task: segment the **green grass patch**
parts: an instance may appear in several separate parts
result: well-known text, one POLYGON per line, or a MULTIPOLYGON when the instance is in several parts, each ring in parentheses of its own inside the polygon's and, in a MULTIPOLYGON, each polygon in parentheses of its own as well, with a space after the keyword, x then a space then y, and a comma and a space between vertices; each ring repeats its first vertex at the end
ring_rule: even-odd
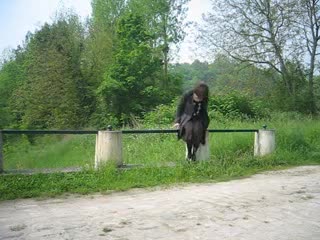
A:
POLYGON ((244 177, 266 170, 280 169, 291 166, 311 164, 319 164, 320 160, 314 161, 302 161, 290 158, 277 157, 275 155, 264 158, 255 158, 251 157, 234 159, 232 158, 226 158, 206 162, 192 163, 183 162, 172 167, 143 167, 121 170, 111 165, 104 168, 98 171, 88 170, 80 172, 70 173, 54 173, 48 174, 20 175, 0 175, 0 200, 15 199, 19 198, 50 197, 58 196, 65 193, 86 194, 98 192, 103 193, 111 191, 122 191, 133 188, 141 188, 157 186, 168 186, 173 184, 188 183, 197 183, 217 181, 224 181, 237 178, 244 177))
POLYGON ((53 168, 76 167, 92 166, 94 161, 95 136, 90 135, 74 136, 70 135, 60 136, 46 136, 33 139, 31 144, 26 135, 18 135, 12 142, 12 140, 5 143, 4 156, 4 169, 30 169, 53 168))
MULTIPOLYGON (((221 181, 248 176, 261 171, 284 168, 292 166, 320 164, 320 125, 318 119, 307 118, 301 119, 280 117, 268 121, 268 128, 276 129, 276 136, 277 150, 272 154, 262 158, 253 157, 253 151, 254 133, 210 133, 210 148, 211 154, 210 161, 189 164, 184 160, 185 154, 185 147, 183 141, 177 141, 175 134, 137 134, 123 135, 123 145, 124 163, 142 165, 142 167, 124 170, 118 169, 111 165, 97 171, 91 170, 94 162, 94 154, 95 136, 77 136, 43 137, 30 140, 23 136, 19 139, 5 139, 5 169, 15 169, 77 167, 82 167, 87 170, 73 173, 60 173, 25 175, 0 175, 0 200, 21 198, 57 196, 66 193, 75 193, 84 194, 97 192, 120 191, 140 187, 165 186, 174 184, 217 181, 221 181)), ((259 128, 266 123, 266 119, 254 122, 232 121, 227 119, 223 122, 216 122, 212 120, 210 128, 220 129, 251 128, 259 128)))

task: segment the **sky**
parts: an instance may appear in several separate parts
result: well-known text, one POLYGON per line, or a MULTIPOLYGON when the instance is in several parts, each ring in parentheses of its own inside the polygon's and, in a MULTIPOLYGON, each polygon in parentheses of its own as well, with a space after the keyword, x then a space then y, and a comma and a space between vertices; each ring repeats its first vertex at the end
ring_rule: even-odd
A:
MULTIPOLYGON (((0 54, 8 48, 15 48, 22 43, 28 31, 33 32, 41 27, 46 22, 51 22, 56 12, 62 8, 70 8, 82 18, 83 20, 91 14, 91 0, 0 0, 0 54)), ((189 9, 187 20, 197 22, 201 21, 201 15, 210 9, 210 0, 191 0, 188 5, 189 9)), ((186 37, 180 48, 179 54, 175 61, 180 62, 193 62, 199 56, 191 50, 194 49, 194 42, 193 35, 191 34, 186 37)))

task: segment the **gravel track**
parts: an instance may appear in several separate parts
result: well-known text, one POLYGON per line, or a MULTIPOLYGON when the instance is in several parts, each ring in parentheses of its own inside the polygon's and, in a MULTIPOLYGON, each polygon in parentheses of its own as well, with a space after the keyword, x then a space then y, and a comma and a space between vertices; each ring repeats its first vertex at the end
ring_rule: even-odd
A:
POLYGON ((278 240, 320 240, 320 166, 305 166, 284 170, 267 172, 255 175, 249 178, 219 183, 185 185, 167 188, 145 189, 137 189, 124 192, 105 195, 71 196, 60 198, 41 200, 33 199, 6 201, 0 202, 0 239, 99 239, 132 240, 157 239, 176 240, 198 239, 205 240, 213 239, 222 240, 226 239, 263 240, 273 239, 278 240))

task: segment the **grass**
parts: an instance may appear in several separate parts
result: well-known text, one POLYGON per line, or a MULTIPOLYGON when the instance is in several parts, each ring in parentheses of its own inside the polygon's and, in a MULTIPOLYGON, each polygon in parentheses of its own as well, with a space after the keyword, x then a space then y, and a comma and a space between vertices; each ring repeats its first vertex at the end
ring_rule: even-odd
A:
POLYGON ((94 148, 95 140, 94 136, 87 135, 79 136, 73 136, 69 135, 63 136, 45 136, 40 138, 36 138, 32 144, 29 141, 26 136, 18 135, 13 141, 9 141, 5 146, 4 157, 4 169, 19 169, 17 170, 26 169, 51 168, 59 168, 81 166, 88 166, 92 165, 94 153, 94 148))
MULTIPOLYGON (((98 171, 92 170, 94 154, 95 136, 79 136, 45 137, 33 140, 33 145, 24 137, 18 141, 7 139, 5 149, 5 169, 47 168, 79 166, 86 169, 80 172, 25 175, 0 175, 0 200, 35 197, 52 197, 67 193, 75 193, 86 194, 96 192, 120 191, 132 188, 195 182, 221 181, 248 176, 264 170, 269 170, 301 165, 320 164, 320 127, 319 120, 308 118, 299 119, 291 118, 284 119, 279 117, 268 122, 270 128, 276 129, 276 136, 277 148, 276 152, 266 157, 261 158, 253 157, 253 149, 254 133, 210 133, 210 144, 211 156, 210 161, 198 163, 189 164, 184 161, 184 143, 177 140, 175 134, 123 135, 124 162, 128 164, 140 164, 144 166, 127 170, 120 170, 110 165, 98 171)), ((210 128, 260 128, 266 121, 252 122, 246 122, 226 120, 225 122, 212 122, 210 128)))
POLYGON ((235 165, 218 165, 213 162, 208 162, 196 164, 181 164, 174 167, 149 167, 137 168, 129 170, 120 170, 113 167, 109 166, 99 171, 87 171, 71 173, 58 173, 46 174, 24 175, 8 175, 0 177, 0 200, 8 199, 38 197, 51 197, 67 193, 75 193, 86 194, 96 192, 104 192, 112 190, 123 191, 131 188, 148 187, 162 185, 175 184, 185 182, 196 182, 219 181, 249 175, 265 169, 269 169, 270 164, 266 165, 265 161, 258 161, 250 169, 246 169, 246 166, 251 165, 252 160, 247 160, 235 165))

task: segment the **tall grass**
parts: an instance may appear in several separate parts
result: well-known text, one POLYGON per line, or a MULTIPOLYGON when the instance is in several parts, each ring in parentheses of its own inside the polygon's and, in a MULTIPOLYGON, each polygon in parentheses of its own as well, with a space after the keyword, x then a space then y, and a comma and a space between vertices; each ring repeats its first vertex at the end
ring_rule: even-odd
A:
MULTIPOLYGON (((5 146, 4 163, 4 169, 56 168, 71 167, 92 167, 94 162, 95 136, 91 135, 68 135, 60 137, 47 136, 36 139, 32 145, 25 136, 21 136, 19 141, 8 141, 5 146)), ((226 120, 224 122, 212 120, 209 128, 214 129, 233 129, 262 128, 263 124, 267 124, 269 129, 276 129, 277 152, 271 156, 277 158, 290 159, 298 161, 317 161, 320 156, 320 125, 319 120, 306 117, 297 119, 294 117, 289 118, 279 115, 271 120, 263 120, 252 122, 248 121, 226 120)), ((174 165, 185 161, 185 147, 183 141, 177 141, 176 134, 129 134, 123 136, 123 151, 125 164, 141 164, 145 166, 163 166, 174 165)), ((254 133, 210 133, 209 138, 211 157, 211 161, 220 163, 226 159, 233 162, 239 159, 253 156, 254 133)), ((163 128, 168 128, 171 126, 163 126, 163 128)))
POLYGON ((90 166, 93 162, 95 138, 89 135, 85 136, 73 136, 69 135, 63 136, 45 136, 37 138, 31 144, 25 135, 19 135, 13 140, 5 142, 4 155, 4 169, 22 169, 45 168, 56 168, 90 166))
MULTIPOLYGON (((262 120, 253 122, 224 119, 224 121, 213 119, 210 126, 211 129, 260 128, 265 124, 276 131, 276 140, 277 150, 272 154, 265 157, 253 157, 254 133, 210 133, 210 147, 211 155, 209 161, 191 164, 185 161, 185 149, 183 141, 177 141, 176 134, 132 134, 123 136, 123 143, 124 163, 143 165, 129 170, 120 170, 111 165, 99 171, 90 170, 94 162, 94 152, 95 136, 69 136, 55 137, 49 136, 35 139, 32 144, 23 136, 19 141, 6 140, 5 153, 5 169, 45 168, 83 166, 85 171, 73 173, 62 173, 27 175, 0 175, 0 199, 12 199, 22 197, 55 196, 67 192, 75 193, 104 192, 110 190, 123 190, 135 187, 142 187, 185 182, 198 182, 224 180, 232 178, 246 176, 263 170, 280 168, 297 165, 320 164, 320 120, 298 116, 294 115, 276 115, 270 120, 262 120)), ((170 126, 161 126, 165 129, 170 126)))

